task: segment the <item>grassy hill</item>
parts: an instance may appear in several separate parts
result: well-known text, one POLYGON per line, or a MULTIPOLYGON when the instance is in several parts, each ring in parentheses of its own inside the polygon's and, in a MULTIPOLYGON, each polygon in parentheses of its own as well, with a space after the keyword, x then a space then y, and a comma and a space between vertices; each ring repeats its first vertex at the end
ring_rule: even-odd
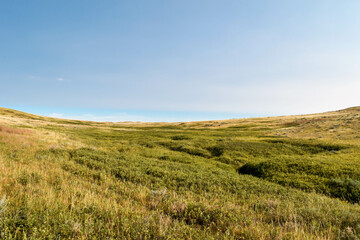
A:
POLYGON ((0 204, 0 236, 4 239, 360 239, 360 108, 351 108, 339 111, 310 115, 177 123, 104 123, 58 119, 38 116, 0 107, 0 198, 4 197, 0 204))

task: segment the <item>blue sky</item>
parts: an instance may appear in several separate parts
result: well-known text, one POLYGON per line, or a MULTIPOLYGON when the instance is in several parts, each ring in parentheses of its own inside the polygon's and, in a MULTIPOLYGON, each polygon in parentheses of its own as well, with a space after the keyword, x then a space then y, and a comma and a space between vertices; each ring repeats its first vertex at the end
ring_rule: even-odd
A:
POLYGON ((18 0, 0 2, 0 105, 43 115, 94 120, 123 121, 127 120, 152 121, 180 121, 308 113, 319 112, 360 105, 359 91, 360 87, 360 28, 359 1, 321 1, 293 1, 191 0, 135 0, 124 1, 58 0, 18 0))

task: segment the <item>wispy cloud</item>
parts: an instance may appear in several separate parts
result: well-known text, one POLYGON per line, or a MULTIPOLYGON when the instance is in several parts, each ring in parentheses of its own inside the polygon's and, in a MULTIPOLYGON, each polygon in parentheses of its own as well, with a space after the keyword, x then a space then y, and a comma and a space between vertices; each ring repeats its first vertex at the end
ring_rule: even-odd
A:
POLYGON ((58 81, 63 81, 65 79, 61 78, 57 78, 58 81))
POLYGON ((63 118, 64 117, 63 114, 55 113, 51 113, 53 114, 48 115, 49 117, 58 118, 63 118))
MULTIPOLYGON (((98 122, 111 122, 132 121, 154 122, 164 121, 165 120, 153 117, 148 117, 139 115, 135 115, 126 113, 122 113, 110 115, 101 115, 87 114, 73 115, 69 115, 61 113, 53 113, 48 115, 49 117, 66 119, 77 120, 93 121, 98 122)), ((170 119, 174 121, 176 120, 174 119, 170 119)))

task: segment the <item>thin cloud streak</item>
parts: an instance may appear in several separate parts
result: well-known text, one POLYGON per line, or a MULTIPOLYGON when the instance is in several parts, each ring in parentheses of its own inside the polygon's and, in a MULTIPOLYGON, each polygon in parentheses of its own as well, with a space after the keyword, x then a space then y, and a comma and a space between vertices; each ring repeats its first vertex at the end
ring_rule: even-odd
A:
POLYGON ((133 115, 125 113, 118 114, 112 115, 102 115, 104 116, 92 114, 72 115, 68 115, 60 113, 53 113, 46 116, 50 117, 63 119, 78 120, 90 121, 99 122, 123 122, 127 121, 140 122, 164 122, 162 121, 174 122, 179 121, 175 119, 177 118, 168 118, 170 117, 164 118, 149 117, 138 115, 133 115))

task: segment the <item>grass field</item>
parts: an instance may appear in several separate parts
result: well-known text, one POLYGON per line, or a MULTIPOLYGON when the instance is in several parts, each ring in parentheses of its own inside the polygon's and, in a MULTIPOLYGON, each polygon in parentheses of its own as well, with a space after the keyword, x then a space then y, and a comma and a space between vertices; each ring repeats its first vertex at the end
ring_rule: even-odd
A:
POLYGON ((0 200, 0 239, 360 239, 360 108, 351 108, 339 111, 311 115, 180 123, 102 123, 56 119, 32 115, 0 107, 0 200))

